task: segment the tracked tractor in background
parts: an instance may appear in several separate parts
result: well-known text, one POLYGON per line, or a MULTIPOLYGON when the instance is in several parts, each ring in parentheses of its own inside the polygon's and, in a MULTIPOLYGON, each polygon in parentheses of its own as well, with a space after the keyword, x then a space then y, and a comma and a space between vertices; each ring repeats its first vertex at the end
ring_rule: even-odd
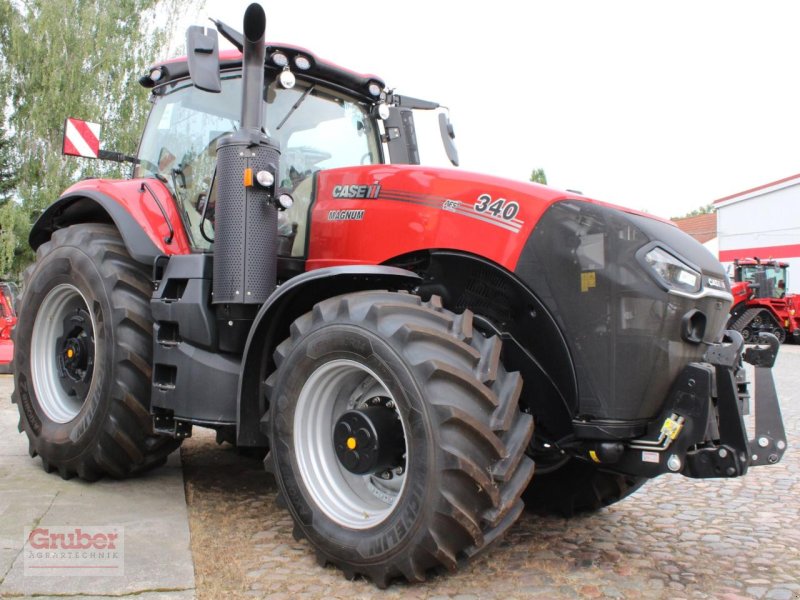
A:
POLYGON ((767 332, 776 336, 781 343, 787 340, 800 340, 800 296, 786 293, 788 281, 788 263, 772 260, 762 260, 758 258, 736 259, 732 265, 733 271, 732 293, 734 300, 727 328, 740 332, 746 343, 757 342, 760 332, 767 332))
MULTIPOLYGON (((671 472, 697 478, 742 476, 752 466, 779 462, 787 444, 770 371, 779 343, 768 333, 744 353, 741 335, 724 331, 732 298, 723 267, 702 246, 668 222, 551 188, 466 172, 420 166, 413 111, 442 109, 436 104, 395 93, 380 78, 344 70, 298 47, 264 44, 265 14, 257 4, 246 10, 242 34, 218 21, 215 28, 239 50, 220 52, 216 30, 189 28, 188 57, 156 64, 140 80, 152 93, 153 106, 136 158, 106 152, 104 156, 136 163, 131 180, 83 180, 65 191, 36 223, 29 239, 38 257, 27 273, 18 326, 14 400, 33 455, 65 478, 125 477, 155 467, 198 426, 216 430, 219 440, 263 450, 298 537, 308 538, 322 564, 334 563, 349 577, 364 575, 381 587, 397 577, 421 582, 432 569, 454 569, 501 538, 524 510, 587 512, 623 499, 652 477, 671 472), (736 384, 743 358, 755 365, 755 441, 748 439, 743 419, 745 392, 736 384)), ((67 126, 73 153, 100 156, 93 125, 76 121, 67 126)), ((456 164, 452 127, 444 111, 439 116, 443 143, 456 164)))
POLYGON ((17 289, 15 284, 10 282, 0 282, 0 374, 7 374, 11 372, 11 367, 14 351, 14 345, 11 339, 11 333, 17 321, 16 312, 17 289))

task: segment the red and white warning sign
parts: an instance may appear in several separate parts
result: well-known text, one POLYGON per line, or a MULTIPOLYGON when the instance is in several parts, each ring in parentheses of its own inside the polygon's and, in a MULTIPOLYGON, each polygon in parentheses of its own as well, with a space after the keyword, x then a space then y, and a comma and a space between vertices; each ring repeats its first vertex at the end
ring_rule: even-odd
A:
POLYGON ((65 126, 63 146, 62 154, 92 158, 98 158, 100 139, 100 124, 92 123, 72 118, 67 118, 65 122, 65 126))

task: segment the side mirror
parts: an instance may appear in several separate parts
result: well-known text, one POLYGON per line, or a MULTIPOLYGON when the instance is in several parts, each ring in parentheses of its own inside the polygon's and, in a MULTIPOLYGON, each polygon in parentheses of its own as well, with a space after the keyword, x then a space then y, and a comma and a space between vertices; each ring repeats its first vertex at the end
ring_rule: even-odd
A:
POLYGON ((452 124, 445 113, 441 112, 438 117, 439 119, 440 132, 447 156, 451 163, 455 166, 459 166, 458 152, 454 142, 455 135, 452 124))
POLYGON ((189 73, 194 86, 201 90, 214 93, 221 92, 219 53, 217 31, 213 29, 207 29, 200 26, 190 26, 187 30, 187 44, 189 73))

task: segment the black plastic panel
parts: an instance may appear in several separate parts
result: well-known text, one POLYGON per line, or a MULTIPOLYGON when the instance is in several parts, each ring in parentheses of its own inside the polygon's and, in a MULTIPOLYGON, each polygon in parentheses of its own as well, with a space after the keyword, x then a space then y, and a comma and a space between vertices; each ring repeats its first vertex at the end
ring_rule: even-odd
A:
MULTIPOLYGON (((154 378, 151 405, 153 409, 173 410, 174 418, 195 422, 229 424, 235 423, 236 417, 240 362, 237 356, 206 351, 181 341, 176 345, 156 345, 154 356, 154 378)), ((159 325, 156 324, 155 338, 159 338, 159 325)))
POLYGON ((240 360, 238 356, 221 352, 219 347, 216 314, 211 304, 211 286, 212 256, 204 254, 170 256, 150 303, 154 321, 153 374, 151 407, 153 414, 168 414, 177 419, 194 422, 233 424, 236 418, 236 400, 238 387, 240 360))
POLYGON ((199 347, 212 350, 217 347, 217 331, 214 312, 210 305, 212 256, 203 254, 176 255, 170 258, 161 281, 151 300, 151 311, 155 321, 168 323, 169 335, 177 341, 185 341, 199 347))
POLYGON ((713 298, 693 299, 670 294, 660 287, 636 258, 636 252, 649 242, 662 241, 711 276, 725 278, 721 267, 699 243, 670 225, 610 208, 576 200, 557 203, 550 207, 527 242, 517 267, 517 274, 547 306, 565 334, 574 360, 578 382, 580 416, 586 419, 638 420, 651 418, 658 414, 673 381, 688 362, 702 361, 705 345, 684 341, 682 320, 691 309, 698 309, 706 315, 705 341, 719 341, 730 306, 727 302, 713 298))

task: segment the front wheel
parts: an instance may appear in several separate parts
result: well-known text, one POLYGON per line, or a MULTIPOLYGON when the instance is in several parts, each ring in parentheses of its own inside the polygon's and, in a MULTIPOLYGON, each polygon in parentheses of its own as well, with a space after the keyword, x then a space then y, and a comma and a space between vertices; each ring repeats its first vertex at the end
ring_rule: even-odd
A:
POLYGON ((293 323, 290 336, 275 352, 277 371, 268 379, 271 449, 267 467, 274 471, 282 498, 295 520, 295 535, 310 540, 321 563, 335 563, 349 578, 362 574, 383 588, 396 576, 423 582, 429 569, 441 566, 455 570, 461 561, 474 555, 502 536, 523 511, 520 496, 533 473, 533 462, 523 454, 534 428, 532 418, 517 409, 522 383, 518 373, 507 373, 500 363, 500 340, 473 332, 471 312, 457 315, 442 308, 437 297, 424 304, 416 295, 385 292, 364 292, 327 299, 293 323))
POLYGON ((647 478, 630 476, 606 471, 599 466, 576 458, 568 458, 559 467, 541 475, 537 473, 523 496, 527 509, 532 512, 543 514, 552 514, 567 517, 583 513, 590 513, 615 503, 631 495, 646 482, 647 478))
POLYGON ((169 438, 153 435, 149 406, 152 347, 152 322, 148 303, 153 288, 145 268, 131 259, 115 227, 101 224, 83 224, 59 230, 37 252, 37 262, 25 271, 25 286, 15 330, 15 389, 11 400, 18 405, 20 416, 19 429, 28 435, 30 456, 40 456, 45 471, 57 470, 64 479, 77 475, 89 481, 105 475, 122 478, 162 464, 179 443, 169 438))

